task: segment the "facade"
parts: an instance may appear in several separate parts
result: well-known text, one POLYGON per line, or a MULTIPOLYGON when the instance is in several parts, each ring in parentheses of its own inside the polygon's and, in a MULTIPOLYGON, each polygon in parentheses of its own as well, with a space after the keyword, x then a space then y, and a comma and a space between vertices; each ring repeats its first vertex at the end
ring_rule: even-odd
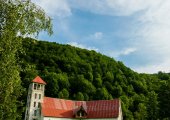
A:
POLYGON ((46 83, 45 83, 39 76, 34 79, 32 84, 30 85, 27 99, 27 103, 25 116, 25 120, 73 120, 77 119, 100 120, 121 120, 123 119, 122 115, 121 104, 119 99, 110 100, 106 100, 86 101, 77 101, 61 99, 56 98, 44 97, 44 92, 46 83))

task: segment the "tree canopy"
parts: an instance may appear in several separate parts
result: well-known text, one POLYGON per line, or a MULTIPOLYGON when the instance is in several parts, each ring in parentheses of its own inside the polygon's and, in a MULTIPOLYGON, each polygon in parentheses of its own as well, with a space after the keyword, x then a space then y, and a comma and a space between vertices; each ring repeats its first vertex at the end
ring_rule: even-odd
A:
POLYGON ((0 0, 0 120, 11 120, 20 119, 21 115, 19 111, 21 107, 19 107, 23 104, 19 101, 19 99, 22 93, 23 89, 21 85, 22 84, 20 78, 20 72, 22 68, 19 65, 20 61, 18 57, 19 52, 23 52, 22 47, 22 37, 34 35, 37 36, 39 32, 43 30, 49 32, 47 33, 52 34, 52 26, 50 17, 48 17, 42 9, 34 4, 29 1, 31 0, 0 0))

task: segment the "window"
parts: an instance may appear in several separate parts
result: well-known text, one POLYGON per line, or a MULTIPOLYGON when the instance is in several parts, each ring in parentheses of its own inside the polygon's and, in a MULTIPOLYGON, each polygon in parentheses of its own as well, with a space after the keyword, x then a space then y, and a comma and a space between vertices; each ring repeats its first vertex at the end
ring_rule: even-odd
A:
POLYGON ((35 92, 35 100, 37 98, 37 94, 35 92))
POLYGON ((34 110, 34 116, 36 116, 37 112, 38 111, 34 110))
POLYGON ((41 90, 44 90, 44 86, 42 84, 41 86, 41 90))
POLYGON ((87 114, 82 105, 79 110, 78 112, 77 110, 76 117, 77 118, 86 118, 87 116, 87 114))
POLYGON ((36 107, 36 102, 34 102, 34 107, 36 107))
POLYGON ((36 91, 37 86, 38 85, 34 83, 34 88, 36 91))
POLYGON ((39 99, 41 99, 41 94, 39 94, 39 99))
POLYGON ((38 90, 40 90, 41 86, 39 84, 38 86, 38 90))
POLYGON ((38 108, 40 108, 40 101, 38 104, 38 108))

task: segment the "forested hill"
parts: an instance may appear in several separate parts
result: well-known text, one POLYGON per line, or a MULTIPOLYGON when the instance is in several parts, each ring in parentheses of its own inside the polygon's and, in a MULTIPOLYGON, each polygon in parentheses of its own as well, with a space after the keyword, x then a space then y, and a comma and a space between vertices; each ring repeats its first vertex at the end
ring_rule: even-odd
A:
MULTIPOLYGON (((126 67, 123 63, 119 61, 115 61, 114 59, 93 51, 82 49, 68 45, 63 45, 55 43, 42 41, 38 41, 30 38, 25 38, 23 41, 23 48, 25 52, 19 55, 21 62, 20 64, 22 68, 21 76, 22 82, 23 87, 27 89, 32 79, 38 75, 42 77, 47 83, 46 88, 45 95, 50 97, 70 99, 79 100, 90 100, 109 99, 120 98, 122 101, 122 107, 123 111, 124 119, 133 120, 133 119, 140 120, 146 120, 144 119, 153 120, 166 118, 170 118, 170 112, 169 114, 170 105, 166 105, 170 103, 170 89, 169 74, 161 73, 153 75, 143 74, 139 74, 126 67), (165 97, 169 96, 168 99, 165 97)), ((27 90, 23 95, 24 102, 26 102, 27 90)))

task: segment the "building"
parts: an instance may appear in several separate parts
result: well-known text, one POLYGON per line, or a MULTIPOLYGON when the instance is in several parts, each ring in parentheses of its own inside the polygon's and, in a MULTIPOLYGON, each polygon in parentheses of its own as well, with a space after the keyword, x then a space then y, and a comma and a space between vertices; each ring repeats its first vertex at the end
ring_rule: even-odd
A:
POLYGON ((77 119, 102 120, 121 120, 123 119, 122 115, 121 104, 119 99, 110 100, 106 100, 86 101, 77 101, 61 99, 56 98, 44 97, 44 92, 46 83, 38 76, 32 81, 32 82, 29 87, 28 93, 26 110, 25 115, 25 120, 72 120, 77 119))

